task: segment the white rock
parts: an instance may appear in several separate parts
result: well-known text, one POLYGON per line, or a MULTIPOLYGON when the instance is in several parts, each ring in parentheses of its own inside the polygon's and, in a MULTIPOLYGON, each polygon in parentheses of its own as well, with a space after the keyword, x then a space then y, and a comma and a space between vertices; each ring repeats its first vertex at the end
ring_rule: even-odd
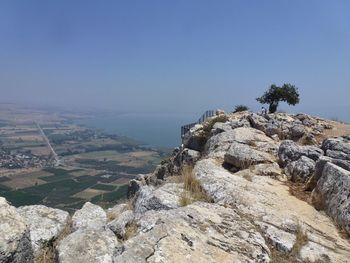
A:
POLYGON ((169 183, 155 190, 153 187, 146 186, 142 187, 138 194, 137 198, 134 205, 134 209, 135 213, 143 213, 149 210, 163 210, 172 209, 176 208, 180 206, 179 199, 180 195, 183 190, 183 186, 181 184, 169 183))
POLYGON ((24 206, 17 209, 18 212, 26 219, 29 224, 30 232, 30 236, 33 250, 35 255, 39 254, 41 249, 44 248, 47 243, 54 240, 60 235, 67 225, 70 218, 68 212, 63 211, 58 209, 51 208, 41 205, 33 205, 31 206, 24 206))
POLYGON ((114 234, 116 234, 118 238, 124 238, 126 233, 126 227, 133 222, 134 218, 134 216, 133 211, 129 210, 125 211, 116 219, 108 223, 107 227, 111 230, 112 230, 114 234))
POLYGON ((87 201, 81 209, 75 212, 72 218, 72 227, 74 231, 78 229, 100 229, 104 228, 107 222, 107 216, 105 211, 99 206, 93 204, 87 201))
POLYGON ((313 174, 315 170, 315 168, 316 162, 311 159, 305 156, 301 156, 297 161, 294 161, 288 164, 285 169, 286 175, 290 178, 292 182, 306 182, 313 174))
POLYGON ((114 259, 121 251, 121 247, 118 246, 119 244, 117 239, 111 230, 107 230, 79 229, 68 236, 62 240, 60 242, 57 248, 58 252, 58 262, 61 263, 110 263, 115 262, 114 259))
POLYGON ((124 246, 125 250, 121 255, 116 258, 116 262, 130 263, 139 262, 184 262, 195 263, 218 262, 270 262, 269 251, 264 239, 254 226, 247 218, 240 216, 232 209, 213 204, 198 202, 188 206, 170 210, 156 211, 147 211, 137 224, 144 225, 149 225, 147 231, 142 232, 135 237, 125 242, 124 246))
POLYGON ((25 219, 17 212, 16 208, 8 204, 5 198, 0 197, 0 262, 3 263, 29 263, 33 262, 33 254, 30 239, 30 235, 29 228, 25 219))
POLYGON ((247 168, 252 165, 263 163, 274 163, 273 156, 267 153, 260 151, 256 150, 248 145, 240 143, 235 142, 231 144, 231 145, 224 157, 225 162, 230 164, 238 168, 243 168, 243 169, 247 168))
POLYGON ((318 181, 316 187, 312 193, 312 201, 316 208, 320 209, 324 209, 329 216, 335 221, 337 225, 341 226, 343 228, 350 234, 350 172, 339 167, 331 163, 326 163, 322 172, 322 176, 318 181))
MULTIPOLYGON (((232 206, 241 215, 250 218, 251 222, 262 222, 274 226, 280 230, 274 232, 273 240, 280 240, 280 245, 275 241, 276 246, 281 248, 281 244, 286 244, 286 236, 290 233, 295 234, 296 228, 290 225, 306 225, 309 241, 305 246, 312 242, 317 243, 322 247, 322 255, 315 252, 313 256, 322 261, 322 256, 325 252, 329 257, 331 262, 346 262, 350 256, 350 248, 346 239, 339 235, 337 228, 329 217, 320 213, 307 203, 298 199, 290 194, 289 189, 283 181, 279 181, 267 176, 254 176, 251 181, 239 176, 240 172, 233 174, 226 170, 215 160, 208 159, 204 159, 196 163, 194 170, 194 174, 199 181, 203 189, 214 202, 224 206, 232 206)), ((284 245, 286 248, 291 246, 284 245)))

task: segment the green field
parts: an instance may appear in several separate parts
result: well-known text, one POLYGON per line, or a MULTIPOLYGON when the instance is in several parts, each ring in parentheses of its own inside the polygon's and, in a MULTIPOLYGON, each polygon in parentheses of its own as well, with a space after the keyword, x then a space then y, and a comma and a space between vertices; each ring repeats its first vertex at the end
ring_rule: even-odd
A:
POLYGON ((18 190, 12 190, 8 187, 0 184, 0 194, 6 198, 11 204, 17 207, 25 205, 42 204, 52 207, 60 208, 72 212, 86 202, 89 201, 96 203, 101 203, 105 206, 113 205, 120 199, 126 196, 127 185, 118 186, 109 184, 107 183, 124 177, 120 175, 112 175, 108 178, 104 178, 102 173, 95 176, 88 175, 74 176, 71 173, 82 170, 81 169, 69 170, 58 168, 49 168, 43 170, 50 173, 53 175, 40 177, 39 178, 47 182, 40 185, 36 185, 18 190), (90 200, 78 198, 72 196, 88 188, 106 191, 103 195, 99 195, 94 197, 90 200))

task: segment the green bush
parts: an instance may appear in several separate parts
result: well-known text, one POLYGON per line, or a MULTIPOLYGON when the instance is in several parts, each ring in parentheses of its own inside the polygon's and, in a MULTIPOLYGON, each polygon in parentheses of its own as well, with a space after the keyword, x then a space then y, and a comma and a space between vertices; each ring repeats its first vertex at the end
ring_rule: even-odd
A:
POLYGON ((235 106, 235 108, 233 112, 234 113, 245 111, 248 111, 249 109, 247 106, 243 105, 239 105, 235 106))

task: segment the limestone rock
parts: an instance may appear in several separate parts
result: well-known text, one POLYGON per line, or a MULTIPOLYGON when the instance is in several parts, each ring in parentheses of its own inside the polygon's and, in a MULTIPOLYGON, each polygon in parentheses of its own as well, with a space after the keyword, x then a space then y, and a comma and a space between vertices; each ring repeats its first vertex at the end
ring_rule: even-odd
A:
POLYGON ((225 162, 230 164, 236 167, 244 169, 247 168, 252 165, 263 163, 272 163, 273 161, 273 156, 267 153, 259 151, 254 149, 248 145, 239 143, 232 143, 231 146, 228 151, 225 155, 224 158, 225 162))
POLYGON ((343 228, 350 234, 350 172, 343 169, 331 163, 325 163, 321 178, 319 179, 315 188, 312 193, 312 201, 317 209, 324 209, 329 216, 335 221, 335 223, 343 228))
POLYGON ((205 148, 206 152, 209 157, 215 157, 224 158, 224 156, 230 147, 233 142, 238 142, 242 144, 246 144, 250 145, 254 144, 255 147, 262 151, 269 152, 275 152, 277 147, 275 142, 271 138, 267 137, 264 133, 254 128, 249 128, 241 127, 235 129, 231 131, 221 133, 211 137, 208 141, 205 148))
POLYGON ((298 139, 302 137, 306 132, 304 125, 297 124, 293 126, 292 125, 290 132, 292 138, 294 139, 298 139))
POLYGON ((84 229, 80 228, 80 229, 72 233, 62 240, 60 242, 57 248, 58 252, 58 262, 61 263, 111 263, 115 262, 114 259, 121 251, 121 247, 112 231, 108 230, 102 230, 84 229))
POLYGON ((240 214, 261 226, 265 224, 278 228, 267 230, 263 228, 261 230, 267 239, 279 250, 283 252, 289 250, 294 239, 289 233, 296 235, 296 230, 298 225, 302 225, 307 231, 308 242, 301 247, 299 255, 301 262, 306 261, 310 258, 317 260, 323 260, 326 253, 329 258, 328 262, 346 262, 350 256, 350 248, 346 239, 340 236, 335 225, 328 216, 320 213, 307 203, 298 199, 290 194, 288 185, 287 187, 283 181, 276 180, 266 176, 254 176, 250 181, 238 175, 240 172, 233 174, 226 170, 214 160, 208 159, 204 159, 197 162, 194 170, 194 174, 199 181, 203 189, 210 198, 216 203, 226 207, 233 207, 240 214), (308 250, 308 254, 303 252, 308 250), (316 246, 320 249, 315 250, 316 246))
POLYGON ((213 128, 211 132, 213 136, 214 135, 219 134, 219 133, 228 131, 232 130, 232 128, 230 124, 231 123, 227 123, 217 122, 213 125, 213 128))
POLYGON ((326 153, 326 155, 336 159, 350 160, 350 140, 347 135, 343 137, 333 138, 326 139, 322 144, 322 148, 326 153))
POLYGON ((250 122, 246 119, 242 119, 238 120, 233 120, 229 121, 229 125, 230 125, 232 129, 234 129, 242 127, 249 128, 251 127, 250 122))
POLYGON ((297 161, 294 161, 288 164, 285 169, 286 175, 290 178, 292 182, 306 182, 313 174, 315 170, 315 161, 305 156, 301 156, 297 161))
POLYGON ((180 206, 179 202, 179 198, 183 189, 181 184, 168 183, 163 186, 155 190, 153 187, 147 186, 142 187, 138 194, 138 195, 134 204, 134 209, 135 213, 143 213, 149 210, 165 210, 172 209, 176 208, 180 206))
POLYGON ((68 212, 63 211, 58 209, 51 208, 41 205, 34 205, 30 206, 24 206, 17 209, 18 212, 26 219, 29 224, 30 232, 30 236, 33 250, 35 255, 40 254, 40 249, 44 248, 47 243, 54 240, 59 237, 59 236, 67 226, 70 218, 68 212))
POLYGON ((279 251, 286 253, 286 254, 291 252, 296 240, 296 238, 295 234, 282 230, 274 226, 274 225, 261 222, 258 222, 259 225, 263 233, 265 238, 279 251))
POLYGON ((80 229, 96 229, 96 230, 104 228, 107 222, 107 216, 105 211, 99 206, 93 204, 87 201, 81 209, 75 212, 72 218, 72 227, 74 231, 80 229))
POLYGON ((134 216, 133 211, 129 210, 126 210, 128 211, 124 211, 117 219, 115 219, 109 223, 108 223, 107 227, 111 230, 112 230, 114 234, 116 234, 118 238, 124 238, 126 233, 126 227, 134 220, 134 216))
POLYGON ((185 148, 176 155, 174 162, 178 167, 181 167, 187 165, 192 165, 201 158, 201 153, 198 151, 193 150, 186 148, 185 148))
POLYGON ((206 138, 204 138, 203 130, 203 126, 199 124, 198 124, 191 128, 190 131, 185 134, 182 141, 185 148, 187 148, 198 151, 202 151, 205 144, 206 138))
POLYGON ((264 131, 266 131, 265 130, 267 126, 268 120, 262 116, 257 114, 253 113, 248 118, 252 127, 259 130, 264 131))
POLYGON ((302 156, 305 156, 315 161, 317 161, 319 157, 323 155, 323 151, 319 148, 314 146, 300 146, 293 141, 291 140, 284 140, 281 144, 278 151, 278 155, 282 165, 286 165, 291 162, 296 161, 302 156))
POLYGON ((256 175, 263 176, 267 176, 276 177, 281 175, 281 170, 279 166, 276 162, 272 162, 274 163, 265 163, 254 165, 252 168, 252 172, 256 175))
POLYGON ((20 263, 24 262, 29 263, 33 262, 33 253, 31 245, 29 228, 28 228, 26 220, 17 212, 16 208, 8 204, 5 198, 0 197, 0 263, 20 263))
POLYGON ((222 262, 270 262, 269 250, 264 239, 251 222, 246 218, 238 214, 232 209, 213 204, 198 202, 191 205, 171 210, 157 211, 148 211, 144 215, 136 224, 152 226, 143 232, 125 242, 124 246, 125 250, 121 255, 116 258, 116 262, 132 263, 135 262, 187 262, 191 263, 222 262))

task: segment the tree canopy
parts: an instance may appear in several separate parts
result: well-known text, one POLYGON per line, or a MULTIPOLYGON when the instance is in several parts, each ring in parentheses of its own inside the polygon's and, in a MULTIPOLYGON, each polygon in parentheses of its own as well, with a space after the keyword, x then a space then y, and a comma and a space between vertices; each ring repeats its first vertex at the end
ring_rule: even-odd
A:
POLYGON ((263 104, 269 104, 269 112, 272 113, 276 112, 280 101, 282 101, 287 103, 290 105, 294 105, 298 104, 300 100, 299 98, 299 94, 298 90, 294 85, 288 84, 283 84, 282 87, 277 86, 273 83, 270 87, 261 97, 257 98, 257 101, 263 104))

